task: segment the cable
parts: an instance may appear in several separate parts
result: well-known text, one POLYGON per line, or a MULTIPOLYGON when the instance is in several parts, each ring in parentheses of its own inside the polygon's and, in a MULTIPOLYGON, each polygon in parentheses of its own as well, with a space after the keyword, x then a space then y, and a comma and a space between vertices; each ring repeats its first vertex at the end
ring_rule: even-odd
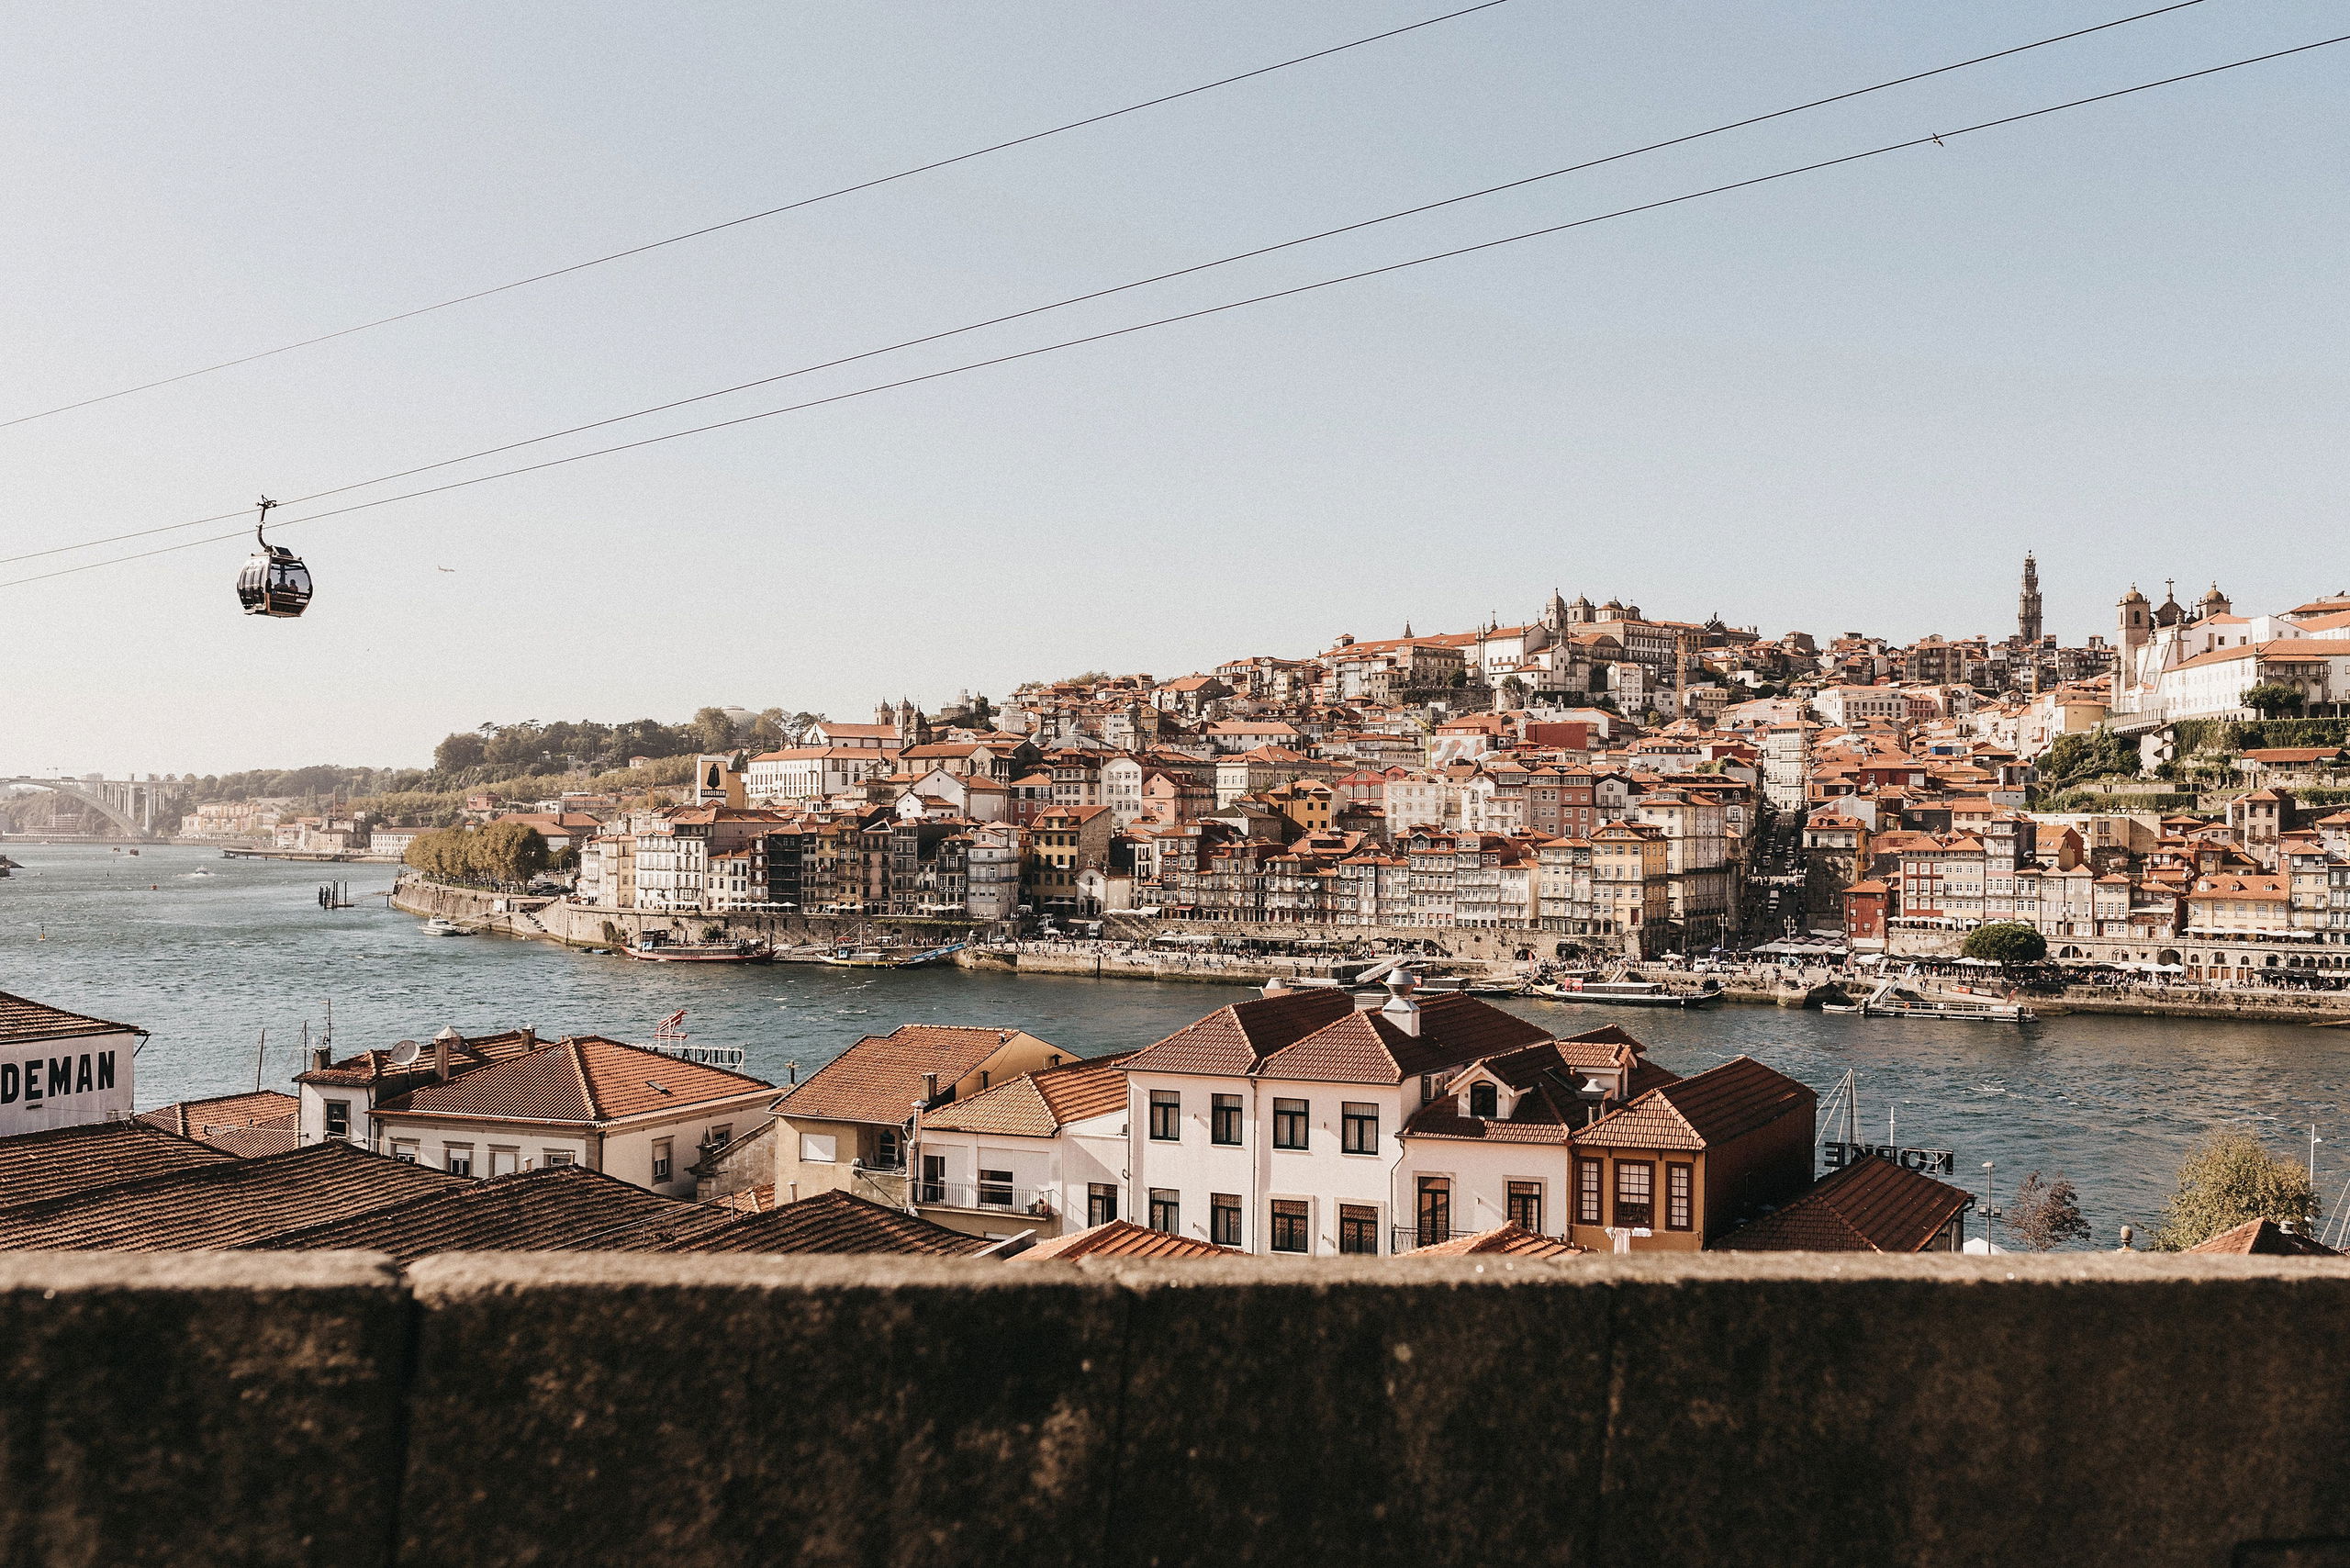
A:
MULTIPOLYGON (((2321 40, 1852 153, 1376 267, 771 409, 331 510, 279 522, 280 528, 364 510, 822 407, 1102 342, 1402 271, 1923 146, 1942 146, 1953 139, 2348 42, 2350 33, 2321 40)), ((239 531, 2 582, 3 589, 245 536, 239 531)))
POLYGON ((772 207, 349 327, 47 409, 0 420, 1 429, 95 405, 386 326, 747 224, 1148 109, 1505 5, 1508 0, 1483 0, 1478 4, 1249 71, 787 203, 772 207))
MULTIPOLYGON (((2175 4, 2083 28, 1539 174, 1016 311, 629 412, 293 498, 282 505, 297 505, 740 392, 1195 274, 1695 141, 2199 5, 2204 0, 2177 0, 2175 4)), ((0 566, 240 518, 249 508, 234 511, 0 558, 0 566)))

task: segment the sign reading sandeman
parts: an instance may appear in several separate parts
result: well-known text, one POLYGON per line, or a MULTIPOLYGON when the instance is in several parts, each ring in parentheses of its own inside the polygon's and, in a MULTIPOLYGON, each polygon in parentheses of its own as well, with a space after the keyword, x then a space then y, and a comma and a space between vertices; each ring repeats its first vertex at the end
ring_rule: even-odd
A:
POLYGON ((131 1116, 133 1108, 133 1056, 143 1029, 69 1013, 0 991, 0 1137, 131 1116))

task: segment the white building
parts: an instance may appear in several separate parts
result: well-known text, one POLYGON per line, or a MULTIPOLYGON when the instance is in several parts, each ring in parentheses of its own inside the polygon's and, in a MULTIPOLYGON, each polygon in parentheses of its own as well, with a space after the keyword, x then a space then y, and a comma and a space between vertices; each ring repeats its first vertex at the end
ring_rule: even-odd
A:
POLYGON ((146 1030, 71 1013, 0 991, 0 1137, 129 1117, 133 1109, 133 1055, 146 1030))
POLYGON ((1260 1254, 1390 1253, 1411 1201, 1400 1186, 1401 1127, 1458 1069, 1482 1057, 1550 1038, 1540 1028, 1475 999, 1453 993, 1416 1002, 1406 976, 1382 1003, 1332 988, 1283 992, 1229 1006, 1142 1050, 1125 1063, 1128 1085, 1127 1200, 1132 1215, 1156 1228, 1260 1254))
POLYGON ((594 1036, 543 1043, 528 1029, 469 1041, 446 1029, 429 1047, 373 1050, 339 1063, 319 1062, 299 1076, 301 1142, 340 1139, 457 1174, 486 1177, 552 1166, 580 1164, 669 1196, 691 1198, 695 1182, 689 1169, 702 1154, 766 1119, 775 1087, 755 1078, 594 1036))
POLYGON ((909 1200, 924 1216, 953 1228, 1002 1238, 1031 1228, 1047 1238, 1125 1217, 1122 1206, 1126 1143, 1127 1090, 1124 1053, 1026 1072, 972 1096, 920 1114, 915 1123, 909 1200))

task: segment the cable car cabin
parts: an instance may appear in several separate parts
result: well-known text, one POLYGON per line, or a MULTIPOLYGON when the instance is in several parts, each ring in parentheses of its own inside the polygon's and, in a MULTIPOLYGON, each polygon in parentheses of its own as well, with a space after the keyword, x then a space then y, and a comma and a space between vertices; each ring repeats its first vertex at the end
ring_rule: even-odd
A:
POLYGON ((312 581, 306 566, 298 557, 283 547, 266 545, 249 558, 239 577, 237 590, 245 613, 280 618, 297 618, 303 613, 312 596, 312 581))

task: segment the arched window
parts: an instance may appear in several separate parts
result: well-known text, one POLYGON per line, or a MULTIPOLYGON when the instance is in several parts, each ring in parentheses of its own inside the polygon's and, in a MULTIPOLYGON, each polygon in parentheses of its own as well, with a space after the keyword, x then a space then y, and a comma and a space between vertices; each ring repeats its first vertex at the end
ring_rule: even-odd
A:
POLYGON ((1488 1081, 1472 1085, 1469 1093, 1470 1114, 1473 1117, 1487 1119, 1496 1118, 1498 1114, 1497 1090, 1495 1085, 1488 1081))

